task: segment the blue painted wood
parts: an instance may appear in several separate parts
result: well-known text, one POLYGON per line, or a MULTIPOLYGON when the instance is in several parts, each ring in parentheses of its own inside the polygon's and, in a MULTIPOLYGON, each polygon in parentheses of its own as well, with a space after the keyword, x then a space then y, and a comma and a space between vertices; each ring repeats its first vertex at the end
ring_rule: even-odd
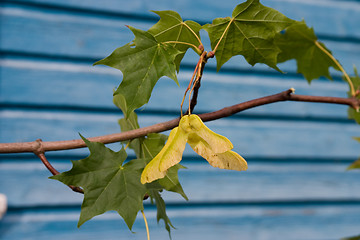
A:
MULTIPOLYGON (((186 202, 180 195, 173 193, 162 193, 168 204, 190 205, 195 204, 234 204, 254 201, 259 203, 273 201, 281 202, 294 201, 335 201, 360 201, 360 187, 358 183, 359 172, 353 171, 349 172, 345 170, 349 163, 333 160, 321 163, 304 162, 294 162, 290 159, 283 162, 258 161, 254 160, 249 160, 249 170, 245 172, 239 172, 216 169, 208 165, 204 160, 196 158, 187 158, 181 163, 189 169, 179 171, 180 180, 186 193, 190 200, 186 202)), ((57 181, 46 178, 52 175, 37 159, 30 160, 14 161, 3 159, 0 164, 0 191, 8 196, 9 207, 59 206, 80 206, 84 195, 73 193, 68 187, 57 181), (13 190, 16 185, 16 191, 13 190)), ((69 159, 59 161, 58 157, 54 162, 53 157, 47 157, 60 172, 69 170, 72 166, 69 159)), ((82 157, 74 158, 71 159, 79 159, 82 157)))
MULTIPOLYGON (((302 121, 245 119, 240 117, 223 119, 207 123, 209 128, 218 133, 226 136, 233 142, 235 150, 247 156, 276 157, 290 157, 294 156, 309 157, 351 157, 355 160, 359 154, 359 143, 351 138, 360 135, 360 129, 356 124, 348 123, 302 121)), ((45 141, 52 141, 70 139, 78 139, 79 132, 86 137, 109 134, 120 131, 116 120, 121 116, 114 114, 103 114, 60 112, 55 111, 51 112, 24 111, 16 110, 5 110, 0 113, 0 122, 3 129, 0 134, 0 138, 2 142, 32 141, 40 137, 45 141)), ((177 117, 176 115, 166 115, 162 116, 158 115, 146 115, 146 117, 139 117, 140 126, 148 126, 177 117)))
MULTIPOLYGON (((34 9, 27 7, 13 5, 2 10, 2 19, 1 34, 8 37, 3 39, 0 50, 5 51, 67 56, 68 57, 75 57, 100 59, 108 55, 116 48, 125 44, 133 39, 133 35, 130 30, 124 26, 129 25, 146 30, 155 22, 135 21, 134 19, 111 17, 92 15, 85 15, 77 13, 66 13, 60 11, 45 9, 34 9), (37 36, 53 36, 50 38, 40 38, 37 36)), ((360 65, 358 57, 360 50, 359 40, 349 42, 345 38, 340 41, 325 41, 333 51, 335 56, 340 59, 344 66, 348 71, 352 71, 352 64, 360 65)), ((250 67, 241 56, 231 60, 224 66, 234 68, 249 69, 250 67)), ((295 72, 295 64, 283 64, 281 69, 286 72, 295 72)), ((257 65, 257 69, 260 69, 275 72, 264 65, 257 65)), ((210 49, 208 40, 204 40, 205 49, 210 49)), ((321 22, 328 24, 331 22, 325 17, 321 22)), ((184 61, 192 63, 195 61, 186 57, 184 61)), ((334 32, 334 25, 326 25, 327 29, 331 28, 334 32)), ((214 66, 216 61, 209 61, 209 66, 214 66)), ((203 32, 203 38, 208 39, 205 32, 203 32)), ((344 29, 338 29, 341 33, 344 29)))
MULTIPOLYGON (((233 9, 240 1, 235 0, 225 1, 220 4, 216 1, 196 0, 197 1, 190 0, 176 1, 156 0, 149 2, 145 0, 136 0, 129 2, 122 0, 104 0, 100 2, 95 0, 89 0, 82 2, 74 0, 65 0, 61 1, 55 0, 9 0, 14 3, 21 2, 26 3, 43 4, 46 6, 61 7, 67 7, 74 10, 80 10, 86 12, 94 10, 93 14, 134 14, 149 17, 155 16, 148 10, 173 10, 179 12, 184 19, 192 19, 204 22, 210 22, 213 18, 230 16, 233 9)), ((265 6, 274 8, 288 16, 296 20, 300 20, 304 19, 320 33, 328 35, 336 35, 344 37, 359 37, 359 26, 355 23, 359 22, 360 10, 359 3, 355 1, 334 1, 330 0, 320 1, 313 1, 309 0, 303 1, 281 0, 282 1, 272 0, 267 0, 262 2, 265 6)))
MULTIPOLYGON (((328 204, 318 205, 307 204, 303 205, 286 205, 277 204, 261 206, 234 206, 175 208, 168 207, 169 215, 177 229, 172 231, 173 239, 207 239, 211 240, 224 239, 233 240, 237 239, 252 240, 285 239, 289 240, 302 239, 322 239, 337 240, 345 236, 357 235, 360 231, 358 227, 360 208, 357 204, 339 205, 329 206, 328 204)), ((144 223, 140 217, 136 220, 133 230, 137 233, 133 234, 126 229, 125 224, 119 220, 119 216, 115 213, 109 213, 99 217, 95 217, 92 221, 85 223, 80 229, 76 228, 79 211, 70 209, 57 209, 49 211, 16 211, 6 216, 0 227, 0 232, 6 240, 22 239, 37 239, 42 240, 55 239, 146 239, 146 234, 144 230, 144 223)), ((156 214, 152 209, 145 209, 149 222, 151 239, 169 239, 162 222, 157 226, 155 218, 156 214)))
MULTIPOLYGON (((5 104, 20 104, 40 106, 68 106, 106 108, 116 109, 112 102, 112 90, 118 86, 122 78, 121 72, 107 67, 93 67, 88 63, 82 63, 28 59, 3 58, 0 63, 2 70, 0 74, 2 80, 0 84, 0 103, 5 104)), ((337 81, 318 80, 309 85, 304 79, 288 76, 244 73, 238 72, 218 74, 211 71, 205 71, 198 104, 196 110, 202 112, 212 111, 258 97, 274 94, 292 87, 299 94, 344 97, 347 88, 346 83, 337 81)), ((149 103, 143 110, 179 111, 179 107, 184 91, 192 74, 191 70, 184 69, 179 75, 180 89, 173 80, 166 78, 161 79, 156 86, 149 103)), ((346 118, 346 107, 322 104, 296 103, 279 103, 251 110, 252 113, 267 114, 275 114, 301 116, 341 117, 346 118)))
MULTIPOLYGON (((230 138, 237 151, 249 159, 249 171, 240 173, 211 168, 194 154, 191 149, 186 149, 183 164, 189 168, 180 172, 181 181, 190 199, 188 203, 175 194, 169 193, 163 194, 169 203, 169 214, 178 230, 174 231, 173 239, 336 239, 359 234, 360 189, 357 183, 359 171, 345 172, 347 165, 359 155, 359 143, 350 138, 360 135, 359 127, 346 120, 346 107, 304 103, 277 103, 241 113, 235 117, 208 123, 210 128, 230 138)), ((60 140, 78 138, 78 131, 88 137, 118 132, 117 120, 121 115, 112 104, 112 91, 121 81, 121 72, 104 67, 90 67, 94 61, 107 55, 116 48, 130 41, 133 37, 125 23, 145 30, 158 20, 148 9, 179 11, 184 18, 198 20, 205 23, 218 16, 229 16, 237 1, 222 2, 198 0, 193 1, 135 0, 130 2, 109 0, 98 1, 52 0, 9 0, 0 2, 0 15, 0 142, 44 140, 60 140)), ((0 239, 120 239, 146 239, 141 217, 137 220, 134 229, 138 234, 131 234, 117 215, 110 213, 86 223, 79 231, 76 227, 82 196, 72 192, 59 182, 47 179, 50 174, 35 157, 20 154, 0 157, 0 192, 7 194, 10 206, 9 212, 0 223, 0 239)), ((281 91, 293 87, 301 94, 343 97, 347 87, 340 79, 338 73, 332 72, 337 78, 335 82, 316 80, 309 87, 306 81, 295 75, 295 62, 280 65, 287 75, 280 75, 262 65, 252 68, 239 56, 225 65, 226 71, 215 74, 215 61, 208 62, 196 110, 200 112, 212 111, 232 104, 281 91)), ((348 71, 352 73, 352 64, 360 65, 360 24, 360 4, 355 1, 316 1, 268 0, 263 2, 298 20, 304 18, 316 31, 348 71)), ((183 92, 191 75, 195 54, 185 56, 185 67, 179 76, 181 89, 167 79, 160 80, 149 103, 140 113, 141 126, 146 126, 176 117, 183 92)), ((61 172, 71 168, 70 160, 86 157, 87 149, 50 153, 49 158, 61 172)), ((154 209, 146 203, 146 209, 150 222, 152 239, 168 239, 166 231, 156 227, 154 209)), ((118 149, 120 144, 111 144, 111 148, 118 149)), ((205 47, 209 49, 209 43, 205 40, 205 47)), ((203 40, 208 38, 203 31, 203 40)))

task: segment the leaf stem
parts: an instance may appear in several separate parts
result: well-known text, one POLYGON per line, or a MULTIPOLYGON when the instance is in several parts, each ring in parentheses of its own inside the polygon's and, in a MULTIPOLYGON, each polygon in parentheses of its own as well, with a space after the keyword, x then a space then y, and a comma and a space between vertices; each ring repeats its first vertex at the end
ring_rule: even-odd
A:
POLYGON ((229 23, 224 31, 222 35, 217 43, 217 44, 213 50, 214 55, 215 54, 220 43, 224 37, 230 26, 234 20, 236 18, 231 18, 230 22, 229 23))
POLYGON ((124 148, 125 151, 129 146, 131 142, 131 139, 130 142, 129 140, 124 148))
POLYGON ((143 210, 141 210, 142 215, 144 220, 145 225, 147 234, 147 240, 150 240, 150 236, 148 224, 145 214, 143 210))
POLYGON ((203 44, 201 41, 201 40, 197 34, 184 22, 182 24, 186 26, 192 33, 198 41, 200 45, 204 45, 203 44))
POLYGON ((334 57, 331 53, 324 48, 318 41, 315 41, 315 45, 329 57, 337 66, 344 75, 346 80, 348 83, 350 88, 351 94, 353 97, 357 95, 356 94, 354 86, 351 81, 349 75, 347 73, 341 65, 334 57))
POLYGON ((177 41, 167 41, 162 43, 170 43, 181 44, 191 46, 200 56, 202 52, 201 51, 198 47, 193 44, 185 42, 177 41))

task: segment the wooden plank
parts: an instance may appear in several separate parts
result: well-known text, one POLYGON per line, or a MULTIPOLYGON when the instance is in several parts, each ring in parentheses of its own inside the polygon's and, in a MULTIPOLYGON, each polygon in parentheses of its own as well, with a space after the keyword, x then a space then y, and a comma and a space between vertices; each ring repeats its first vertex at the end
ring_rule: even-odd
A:
MULTIPOLYGON (((124 26, 129 25, 146 30, 155 22, 147 21, 136 21, 132 19, 122 17, 118 18, 102 16, 81 14, 45 9, 35 9, 23 7, 7 7, 2 10, 1 34, 2 38, 1 50, 8 52, 39 54, 64 56, 75 58, 83 58, 100 59, 110 54, 114 49, 127 43, 133 39, 133 35, 130 30, 124 26)), ((343 64, 346 69, 351 73, 353 64, 360 65, 360 61, 358 57, 360 50, 360 46, 358 41, 347 41, 343 39, 346 42, 330 40, 324 41, 329 44, 334 54, 343 64)), ((229 68, 234 68, 247 69, 251 68, 242 57, 237 57, 229 61, 225 66, 229 68)), ((281 69, 286 72, 295 72, 295 64, 283 64, 281 69)), ((264 65, 257 65, 257 69, 275 72, 264 65)), ((194 59, 189 56, 183 61, 193 63, 194 59)), ((204 41, 206 49, 210 49, 208 41, 204 41)), ((209 66, 215 66, 215 61, 209 61, 209 66)), ((203 36, 207 39, 206 33, 204 31, 203 36)), ((326 18, 323 22, 329 23, 326 18)))
MULTIPOLYGON (((256 119, 228 118, 207 123, 207 126, 217 133, 227 136, 233 143, 236 150, 247 156, 268 157, 293 157, 297 156, 306 157, 333 157, 357 158, 359 154, 359 143, 351 138, 355 136, 360 136, 360 130, 356 124, 348 123, 305 121, 299 121, 256 119)), ((72 139, 77 139, 79 132, 86 137, 102 135, 114 133, 120 131, 116 120, 122 116, 115 114, 100 114, 69 112, 44 111, 40 112, 36 111, 4 110, 0 112, 0 121, 2 129, 0 133, 0 142, 7 142, 32 141, 41 137, 44 141, 52 141, 72 139)), ((139 117, 140 126, 147 126, 175 118, 178 115, 147 115, 143 118, 139 117)))
MULTIPOLYGON (((189 1, 183 1, 179 2, 175 1, 155 0, 150 3, 145 0, 136 0, 129 2, 114 0, 104 0, 100 2, 95 0, 88 0, 85 2, 81 2, 73 0, 27 0, 26 3, 32 3, 39 6, 46 6, 71 8, 71 10, 88 11, 94 14, 132 14, 149 17, 155 16, 148 10, 173 10, 179 12, 184 19, 193 19, 203 22, 209 22, 213 18, 230 16, 232 11, 236 5, 244 1, 232 0, 220 3, 203 0, 189 1)), ((354 1, 333 1, 329 0, 321 1, 314 1, 308 0, 304 1, 280 0, 268 0, 260 2, 266 6, 273 8, 296 20, 300 20, 305 19, 310 26, 314 26, 316 31, 322 34, 339 36, 344 37, 359 37, 359 27, 357 23, 360 19, 360 7, 358 2, 354 1)), ((13 3, 25 1, 20 1, 12 0, 13 3)))
MULTIPOLYGON (((357 183, 359 171, 345 171, 349 163, 330 161, 322 163, 294 162, 290 159, 283 162, 262 161, 264 162, 249 161, 249 168, 246 172, 228 171, 214 168, 198 158, 187 158, 181 163, 189 169, 179 171, 179 179, 190 200, 186 202, 180 195, 173 193, 163 193, 166 203, 186 205, 190 204, 227 203, 259 202, 280 201, 284 202, 299 201, 340 201, 355 200, 360 201, 360 187, 357 183)), ((9 160, 3 159, 0 163, 0 191, 7 195, 9 206, 14 207, 81 205, 83 195, 73 192, 67 187, 58 181, 47 179, 51 175, 39 160, 9 160)), ((50 155, 49 160, 59 172, 69 171, 72 165, 69 159, 55 160, 50 155)), ((73 160, 80 159, 73 156, 73 160)))
MULTIPOLYGON (((343 237, 359 235, 360 206, 356 205, 351 205, 330 206, 325 204, 324 206, 318 205, 242 206, 228 207, 168 208, 168 214, 177 229, 172 231, 173 239, 207 239, 211 240, 224 239, 237 239, 252 240, 257 239, 261 240, 270 239, 288 240, 303 239, 324 239, 337 240, 343 237)), ((136 233, 131 233, 116 213, 111 213, 97 217, 83 225, 79 230, 76 226, 79 214, 78 210, 63 209, 59 210, 11 212, 4 218, 0 227, 0 233, 3 238, 9 240, 28 238, 42 240, 55 239, 146 239, 144 224, 140 216, 136 221, 133 229, 136 233)), ((158 227, 155 219, 157 215, 153 209, 145 209, 149 223, 151 239, 169 239, 167 232, 163 228, 163 222, 158 227)))
MULTIPOLYGON (((49 61, 30 58, 26 59, 10 58, 3 58, 0 62, 0 103, 11 106, 19 104, 28 106, 57 107, 72 107, 115 109, 112 100, 112 93, 121 81, 122 77, 121 72, 104 66, 93 67, 88 63, 78 63, 70 61, 49 61)), ((205 71, 199 96, 196 111, 201 112, 213 111, 248 100, 273 94, 291 88, 295 88, 297 94, 325 96, 344 97, 348 88, 345 82, 322 80, 313 81, 310 85, 303 79, 288 75, 268 75, 259 73, 255 74, 239 72, 233 72, 218 74, 212 71, 205 71)), ((293 103, 278 103, 251 110, 245 113, 260 114, 268 114, 301 117, 324 117, 347 118, 346 107, 327 104, 293 103)), ((179 75, 180 89, 171 79, 163 78, 157 83, 149 103, 142 109, 146 111, 164 111, 179 112, 181 99, 192 73, 191 69, 184 69, 179 75)))
POLYGON ((34 53, 53 54, 81 57, 103 58, 106 54, 110 54, 114 49, 133 40, 133 33, 124 25, 130 25, 137 28, 147 29, 151 26, 148 22, 131 20, 122 18, 102 17, 87 15, 79 15, 73 13, 43 10, 36 10, 18 7, 7 7, 2 9, 1 36, 7 36, 1 38, 1 50, 21 52, 21 51, 34 53), (103 39, 106 35, 107 40, 103 39))

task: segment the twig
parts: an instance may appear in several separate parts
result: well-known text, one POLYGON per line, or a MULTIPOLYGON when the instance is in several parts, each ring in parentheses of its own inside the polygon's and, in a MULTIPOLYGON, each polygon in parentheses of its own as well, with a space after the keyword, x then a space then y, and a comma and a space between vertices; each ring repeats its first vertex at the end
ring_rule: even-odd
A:
MULTIPOLYGON (((35 155, 37 155, 40 159, 42 162, 46 167, 53 175, 57 175, 60 174, 50 163, 45 156, 45 154, 42 145, 42 141, 41 139, 37 139, 36 142, 38 144, 38 148, 35 150, 34 151, 35 155)), ((68 186, 75 192, 82 193, 82 194, 84 193, 83 189, 80 188, 75 186, 69 185, 68 186)))
POLYGON ((201 55, 200 61, 203 61, 198 65, 200 66, 199 73, 197 76, 197 78, 193 84, 194 84, 192 89, 189 94, 191 95, 192 92, 192 97, 190 102, 189 104, 189 108, 186 112, 185 115, 189 114, 189 112, 192 113, 197 103, 198 93, 201 86, 201 81, 203 73, 203 71, 207 62, 207 52, 203 52, 202 57, 201 55))
MULTIPOLYGON (((286 101, 292 101, 313 102, 337 104, 347 105, 355 109, 359 108, 360 104, 360 100, 355 98, 341 98, 333 97, 311 96, 292 94, 294 89, 289 89, 289 90, 276 94, 252 100, 221 109, 214 112, 199 114, 199 117, 205 122, 223 118, 248 109, 277 102, 286 101)), ((89 138, 90 141, 101 142, 105 144, 110 143, 123 141, 145 136, 150 133, 161 132, 172 129, 179 124, 179 118, 175 118, 175 119, 150 126, 137 129, 125 132, 89 138)), ((81 138, 76 140, 42 142, 42 152, 52 151, 73 149, 87 147, 81 138)), ((35 152, 38 147, 38 142, 34 141, 35 142, 9 143, 0 143, 0 153, 12 153, 35 152)))

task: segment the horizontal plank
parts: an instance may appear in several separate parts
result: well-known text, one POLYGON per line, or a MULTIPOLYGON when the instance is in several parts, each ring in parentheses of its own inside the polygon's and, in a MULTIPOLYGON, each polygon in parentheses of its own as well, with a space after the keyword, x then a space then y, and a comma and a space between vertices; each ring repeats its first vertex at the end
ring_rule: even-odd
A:
MULTIPOLYGON (((267 206, 263 207, 253 206, 197 208, 168 208, 168 215, 177 229, 172 231, 173 239, 207 239, 211 240, 224 239, 235 239, 254 240, 276 239, 283 240, 308 239, 322 239, 337 240, 343 237, 354 236, 359 234, 360 207, 357 205, 325 206, 317 205, 298 206, 267 206)), ((140 216, 136 221, 133 229, 136 233, 131 233, 116 213, 111 213, 98 217, 84 224, 80 229, 76 228, 79 210, 62 210, 11 212, 2 220, 0 227, 0 237, 9 240, 22 239, 26 238, 42 240, 53 239, 120 239, 147 239, 143 221, 140 216)), ((153 209, 145 209, 149 224, 151 239, 170 239, 167 233, 163 228, 163 222, 158 227, 155 219, 157 215, 153 209)))
MULTIPOLYGON (((235 146, 235 150, 247 156, 268 157, 332 157, 357 158, 359 154, 359 143, 351 138, 355 136, 360 136, 360 129, 357 124, 349 123, 326 122, 318 121, 299 121, 256 119, 243 119, 239 117, 223 119, 207 123, 212 130, 229 138, 235 146)), ((0 114, 1 131, 0 136, 0 142, 14 142, 33 141, 41 137, 45 141, 52 141, 78 139, 78 132, 87 137, 96 136, 114 133, 120 131, 116 120, 122 116, 118 114, 96 114, 83 112, 37 111, 3 110, 0 114)), ((148 126, 175 118, 178 115, 146 115, 146 117, 139 117, 140 126, 148 126)))
MULTIPOLYGON (((305 157, 352 157, 357 158, 359 154, 359 143, 351 138, 355 136, 360 136, 360 129, 357 124, 349 123, 300 121, 256 119, 228 118, 206 123, 213 131, 226 136, 233 142, 236 150, 247 156, 268 157, 294 157, 298 156, 305 157)), ((34 111, 4 110, 0 112, 0 121, 1 125, 0 142, 16 142, 33 141, 41 137, 43 141, 56 141, 63 140, 78 139, 78 132, 87 137, 97 136, 114 133, 120 131, 116 120, 122 116, 118 114, 100 114, 73 112, 41 111, 43 112, 34 111)), ((146 117, 139 117, 140 126, 148 126, 175 118, 178 115, 146 115, 146 117)))
MULTIPOLYGON (((173 10, 179 12, 184 19, 192 19, 202 22, 210 22, 213 18, 230 16, 234 7, 242 1, 233 0, 224 2, 210 2, 205 0, 187 1, 183 1, 179 2, 173 1, 155 0, 150 3, 145 0, 135 0, 131 2, 127 2, 115 0, 105 0, 100 3, 95 0, 89 0, 85 2, 81 2, 72 0, 30 0, 24 1, 12 0, 7 2, 31 4, 39 7, 43 6, 55 8, 63 8, 63 10, 69 10, 83 12, 89 12, 93 14, 126 15, 130 15, 151 17, 154 16, 149 10, 173 10)), ((353 36, 359 37, 359 26, 355 23, 359 22, 360 8, 359 3, 355 1, 332 1, 328 0, 322 1, 314 1, 308 0, 304 1, 278 0, 261 1, 266 6, 271 7, 283 13, 289 17, 298 20, 305 19, 309 25, 314 26, 316 30, 323 34, 330 35, 335 35, 348 37, 353 36)))
MULTIPOLYGON (((280 201, 286 202, 297 201, 338 201, 355 200, 360 201, 360 187, 358 183, 359 171, 345 171, 349 163, 339 161, 321 163, 301 162, 294 162, 290 159, 281 163, 269 161, 258 162, 253 160, 248 162, 249 168, 246 172, 242 172, 222 170, 212 167, 203 160, 188 158, 181 163, 188 168, 179 172, 179 179, 190 201, 186 202, 180 195, 173 193, 163 193, 167 203, 186 205, 190 204, 229 203, 280 201)), ((0 191, 7 195, 9 206, 16 207, 80 205, 84 196, 73 192, 67 187, 58 181, 47 179, 51 175, 39 160, 24 160, 18 161, 2 159, 0 163, 0 191)), ((71 168, 70 160, 53 161, 50 156, 48 161, 53 162, 54 167, 60 172, 67 171, 71 168)))
MULTIPOLYGON (((69 61, 48 61, 31 58, 27 59, 3 58, 0 62, 0 104, 12 106, 21 105, 39 107, 37 106, 52 108, 61 107, 100 108, 116 110, 112 100, 113 89, 121 82, 122 76, 120 71, 106 67, 99 66, 93 67, 89 64, 78 63, 69 61)), ((313 81, 311 86, 303 79, 290 75, 269 75, 261 73, 231 72, 219 74, 212 71, 205 71, 199 95, 196 111, 203 112, 213 111, 248 100, 273 94, 291 88, 295 88, 297 94, 342 97, 346 97, 347 86, 345 82, 321 80, 313 81)), ((156 85, 149 103, 142 109, 146 111, 162 111, 179 112, 181 100, 192 74, 191 69, 184 69, 179 75, 180 89, 172 79, 162 78, 156 85)), ((267 114, 300 117, 326 117, 347 118, 346 106, 338 106, 329 104, 293 103, 278 103, 247 111, 247 113, 267 114)))
MULTIPOLYGON (((2 43, 0 47, 0 51, 33 54, 43 54, 51 56, 63 56, 77 58, 82 58, 101 59, 108 55, 116 48, 130 42, 133 38, 133 33, 124 25, 129 25, 146 30, 155 22, 143 21, 138 21, 122 17, 119 18, 78 14, 71 12, 64 12, 50 11, 47 9, 36 9, 10 6, 3 8, 2 13, 1 32, 1 36, 7 36, 0 39, 2 43)), ((328 39, 325 43, 328 43, 335 56, 342 62, 347 71, 352 72, 352 68, 353 64, 360 65, 360 61, 358 57, 360 50, 360 46, 359 41, 336 40, 336 41, 328 39)), ((248 69, 252 67, 241 57, 237 57, 229 61, 225 66, 229 68, 241 68, 248 69)), ((286 72, 295 72, 295 64, 285 64, 280 68, 286 72)), ((196 62, 192 56, 186 56, 184 62, 192 64, 196 62)), ((257 69, 270 71, 268 67, 263 65, 257 65, 257 69)), ((205 41, 205 49, 210 49, 208 41, 205 41)), ((204 39, 208 39, 207 35, 203 30, 202 35, 204 39)), ((210 61, 208 65, 215 66, 215 61, 210 61)), ((322 22, 328 23, 329 18, 327 16, 322 22)), ((331 28, 331 31, 338 24, 333 24, 331 28)))

